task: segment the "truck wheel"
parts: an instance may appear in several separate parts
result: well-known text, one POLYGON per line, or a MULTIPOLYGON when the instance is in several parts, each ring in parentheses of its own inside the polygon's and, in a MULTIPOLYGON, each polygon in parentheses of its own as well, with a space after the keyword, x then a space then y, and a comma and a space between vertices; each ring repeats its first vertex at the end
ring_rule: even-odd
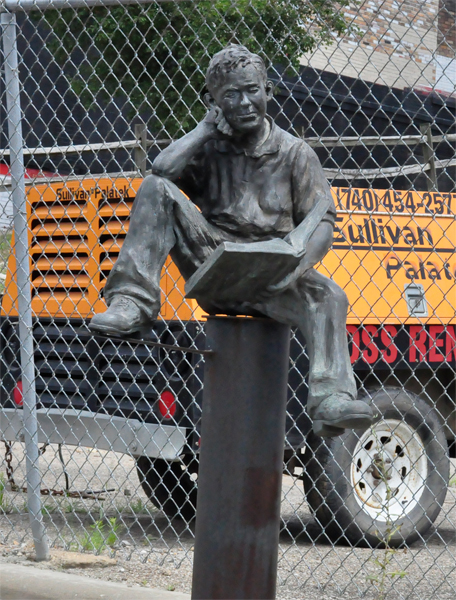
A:
POLYGON ((420 538, 428 530, 439 514, 446 495, 449 476, 449 460, 442 422, 435 410, 415 394, 394 387, 375 391, 361 398, 373 405, 375 423, 367 430, 347 430, 341 437, 323 440, 311 433, 307 439, 308 447, 303 457, 305 465, 303 477, 306 498, 315 516, 332 541, 347 541, 352 544, 372 547, 385 546, 397 547, 405 543, 409 544, 420 538))
POLYGON ((181 462, 169 462, 163 459, 153 459, 144 456, 137 459, 136 464, 139 479, 142 487, 148 497, 153 504, 171 518, 179 517, 189 523, 194 519, 196 512, 197 485, 188 471, 181 462))

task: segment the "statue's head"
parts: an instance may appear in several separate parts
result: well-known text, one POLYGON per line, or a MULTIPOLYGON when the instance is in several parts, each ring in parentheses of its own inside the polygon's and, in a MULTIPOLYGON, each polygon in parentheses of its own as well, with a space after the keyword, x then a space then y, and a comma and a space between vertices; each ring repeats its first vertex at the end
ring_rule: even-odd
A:
POLYGON ((260 56, 249 51, 245 46, 231 44, 213 56, 209 65, 206 76, 206 84, 209 92, 205 97, 206 102, 209 106, 216 105, 221 108, 226 119, 235 132, 246 134, 261 126, 265 116, 267 101, 272 97, 273 85, 267 78, 267 72, 264 62, 260 56))
POLYGON ((206 84, 210 93, 218 88, 224 81, 227 74, 232 72, 239 67, 244 68, 248 65, 252 65, 256 69, 264 84, 266 85, 267 79, 267 71, 263 60, 260 56, 249 51, 245 46, 234 44, 230 44, 214 55, 211 60, 206 75, 206 84))

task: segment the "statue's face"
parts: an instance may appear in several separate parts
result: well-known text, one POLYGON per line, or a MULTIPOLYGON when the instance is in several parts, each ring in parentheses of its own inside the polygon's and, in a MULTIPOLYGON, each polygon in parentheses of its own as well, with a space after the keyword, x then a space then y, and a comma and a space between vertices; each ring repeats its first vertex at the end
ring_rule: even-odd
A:
POLYGON ((254 65, 249 64, 244 67, 240 66, 225 75, 224 81, 217 89, 212 91, 212 95, 216 103, 222 110, 226 120, 236 133, 243 135, 255 132, 261 128, 265 117, 267 102, 272 97, 272 85, 269 81, 266 84, 254 65))

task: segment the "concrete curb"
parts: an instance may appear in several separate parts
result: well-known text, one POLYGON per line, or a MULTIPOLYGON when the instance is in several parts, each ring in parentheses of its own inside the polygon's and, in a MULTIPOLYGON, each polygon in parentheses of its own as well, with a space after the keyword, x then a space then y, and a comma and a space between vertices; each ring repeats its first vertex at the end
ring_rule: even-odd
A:
POLYGON ((42 569, 31 566, 22 566, 4 562, 0 567, 0 600, 153 600, 190 600, 190 595, 177 592, 173 592, 157 589, 148 589, 137 587, 129 587, 123 584, 102 581, 58 571, 42 569))

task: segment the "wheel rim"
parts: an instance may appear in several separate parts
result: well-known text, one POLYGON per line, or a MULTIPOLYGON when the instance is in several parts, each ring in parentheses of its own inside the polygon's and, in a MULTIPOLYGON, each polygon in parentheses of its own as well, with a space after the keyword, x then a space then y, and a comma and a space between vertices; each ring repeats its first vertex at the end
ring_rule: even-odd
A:
POLYGON ((362 435, 355 448, 351 469, 351 481, 358 504, 364 511, 377 520, 385 522, 398 519, 411 512, 418 503, 423 493, 428 471, 427 459, 421 437, 404 421, 386 419, 376 423, 362 435))

